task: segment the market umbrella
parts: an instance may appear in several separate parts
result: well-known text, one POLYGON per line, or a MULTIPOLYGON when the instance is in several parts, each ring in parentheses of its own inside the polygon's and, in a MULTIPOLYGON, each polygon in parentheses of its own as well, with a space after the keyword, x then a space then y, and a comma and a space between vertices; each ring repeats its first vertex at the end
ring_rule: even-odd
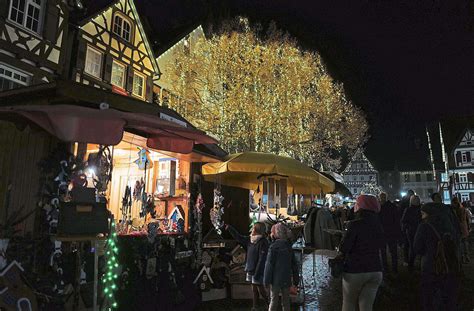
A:
POLYGON ((335 186, 334 190, 330 193, 334 194, 339 193, 341 196, 346 197, 352 198, 352 194, 348 188, 344 185, 342 177, 340 175, 333 172, 319 172, 334 182, 335 186))
POLYGON ((296 160, 289 157, 276 155, 268 153, 252 152, 245 152, 228 155, 224 162, 211 163, 207 164, 202 167, 202 172, 206 180, 215 182, 230 186, 239 187, 254 190, 258 187, 262 178, 266 177, 277 176, 287 180, 288 190, 300 194, 318 194, 321 192, 330 192, 334 190, 334 182, 311 168, 296 160))

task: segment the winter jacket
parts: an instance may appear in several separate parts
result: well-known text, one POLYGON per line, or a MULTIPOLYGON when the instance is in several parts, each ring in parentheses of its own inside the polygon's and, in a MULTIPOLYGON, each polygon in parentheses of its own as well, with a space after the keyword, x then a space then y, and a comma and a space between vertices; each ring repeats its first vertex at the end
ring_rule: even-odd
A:
POLYGON ((334 249, 331 234, 323 230, 326 229, 336 229, 336 224, 335 226, 334 220, 331 213, 329 209, 323 208, 318 213, 316 218, 315 231, 315 240, 314 247, 318 249, 334 249))
POLYGON ((453 208, 459 222, 461 235, 462 238, 466 238, 469 236, 470 224, 470 218, 469 214, 466 209, 462 206, 454 206, 453 208))
POLYGON ((435 275, 435 255, 437 251, 439 240, 432 228, 426 223, 429 222, 434 227, 440 236, 447 234, 451 235, 451 231, 452 231, 443 219, 444 215, 430 216, 419 225, 416 233, 413 246, 415 254, 422 256, 421 261, 421 273, 427 275, 435 275))
POLYGON ((421 221, 421 210, 419 206, 411 206, 407 208, 406 208, 404 212, 402 217, 401 222, 402 231, 412 237, 415 235, 417 228, 421 221))
POLYGON ((383 230, 384 230, 386 240, 395 240, 399 239, 401 230, 400 225, 400 216, 398 212, 398 209, 392 202, 388 201, 381 205, 381 210, 379 214, 383 230))
POLYGON ((344 272, 351 273, 377 272, 382 271, 382 264, 380 256, 380 250, 385 243, 383 231, 380 221, 379 216, 373 212, 361 210, 358 213, 356 220, 349 222, 346 234, 340 246, 340 250, 344 255, 344 272))
POLYGON ((291 280, 293 276, 293 284, 295 285, 299 284, 299 271, 295 256, 290 241, 279 239, 276 240, 270 245, 265 266, 264 279, 264 285, 270 285, 281 288, 289 288, 292 284, 291 280))
POLYGON ((231 235, 235 239, 246 249, 246 259, 245 270, 248 274, 253 275, 255 279, 259 279, 263 278, 263 277, 268 249, 268 240, 264 237, 260 238, 256 243, 251 243, 249 236, 245 236, 240 234, 235 228, 229 225, 228 230, 231 235))

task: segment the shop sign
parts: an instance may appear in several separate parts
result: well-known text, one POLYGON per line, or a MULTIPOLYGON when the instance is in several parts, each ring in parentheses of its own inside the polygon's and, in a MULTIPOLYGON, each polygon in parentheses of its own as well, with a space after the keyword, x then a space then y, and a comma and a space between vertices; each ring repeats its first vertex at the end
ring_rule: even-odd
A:
POLYGON ((162 113, 160 113, 160 118, 165 120, 181 125, 179 126, 187 127, 187 123, 183 121, 177 119, 166 114, 162 113))

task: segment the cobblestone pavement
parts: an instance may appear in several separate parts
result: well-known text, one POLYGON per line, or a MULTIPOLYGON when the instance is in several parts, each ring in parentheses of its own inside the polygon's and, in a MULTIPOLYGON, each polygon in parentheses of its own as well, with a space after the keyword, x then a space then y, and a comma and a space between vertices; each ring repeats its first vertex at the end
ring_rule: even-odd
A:
MULTIPOLYGON (((293 306, 292 310, 331 311, 341 310, 342 304, 342 288, 341 279, 335 279, 330 276, 327 258, 319 256, 315 256, 315 261, 314 278, 313 275, 313 258, 312 253, 304 256, 303 272, 306 298, 304 306, 293 306)), ((414 272, 408 272, 406 268, 400 262, 399 267, 400 272, 396 275, 392 274, 387 274, 379 290, 375 303, 374 310, 393 311, 410 311, 421 310, 419 303, 419 270, 414 272)), ((463 265, 464 275, 462 280, 460 297, 459 298, 459 311, 474 311, 474 239, 471 239, 471 258, 473 258, 473 262, 467 265, 463 265)), ((205 303, 201 306, 200 311, 211 311, 224 310, 247 311, 251 309, 251 305, 250 301, 234 301, 227 299, 205 303)))

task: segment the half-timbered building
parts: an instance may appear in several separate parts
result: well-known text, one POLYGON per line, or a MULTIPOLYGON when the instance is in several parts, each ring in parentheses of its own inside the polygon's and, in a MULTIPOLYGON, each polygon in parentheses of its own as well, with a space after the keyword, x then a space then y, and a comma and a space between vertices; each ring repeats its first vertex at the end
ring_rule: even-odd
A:
POLYGON ((355 196, 359 195, 368 184, 373 185, 378 185, 378 172, 369 160, 365 155, 361 149, 358 149, 353 156, 351 160, 342 173, 344 181, 344 183, 351 192, 355 196))
POLYGON ((73 80, 78 82, 150 102, 153 100, 153 81, 158 79, 160 75, 159 68, 133 0, 120 0, 116 1, 106 1, 104 5, 100 5, 93 1, 84 4, 84 13, 79 15, 74 18, 77 27, 73 50, 76 54, 72 56, 73 67, 71 74, 73 80))
POLYGON ((458 141, 453 152, 454 165, 453 172, 454 177, 453 180, 453 192, 459 197, 462 202, 469 201, 474 203, 474 128, 466 128, 463 132, 461 137, 458 141))
POLYGON ((65 1, 57 0, 0 0, 0 91, 2 91, 35 84, 51 82, 61 75, 66 61, 66 37, 68 29, 68 15, 69 9, 65 1))

